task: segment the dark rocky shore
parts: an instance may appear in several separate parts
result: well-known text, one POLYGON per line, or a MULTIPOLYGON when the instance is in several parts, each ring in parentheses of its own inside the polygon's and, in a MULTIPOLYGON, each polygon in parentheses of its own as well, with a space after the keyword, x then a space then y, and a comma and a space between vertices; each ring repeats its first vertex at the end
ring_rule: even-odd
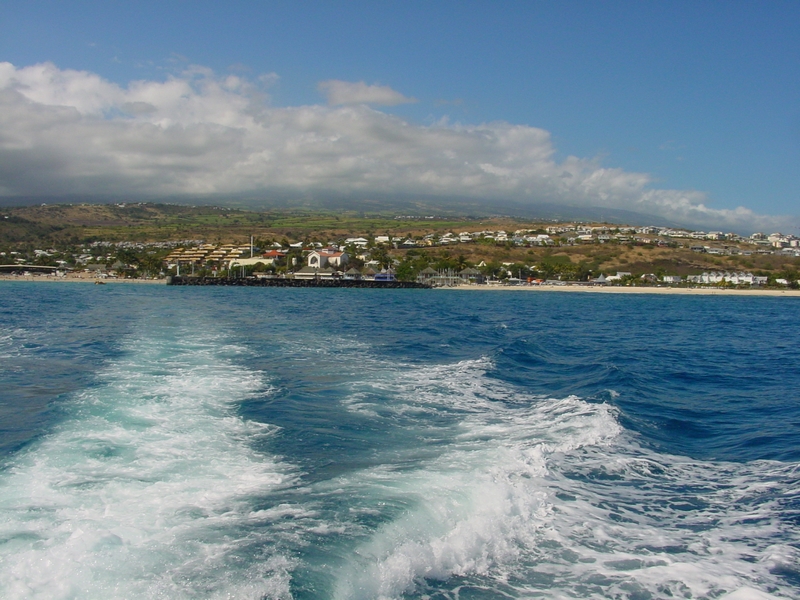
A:
POLYGON ((277 287, 324 288, 358 288, 421 289, 430 287, 422 283, 398 281, 383 281, 336 279, 297 279, 275 278, 246 278, 173 276, 167 278, 166 285, 213 286, 277 287))

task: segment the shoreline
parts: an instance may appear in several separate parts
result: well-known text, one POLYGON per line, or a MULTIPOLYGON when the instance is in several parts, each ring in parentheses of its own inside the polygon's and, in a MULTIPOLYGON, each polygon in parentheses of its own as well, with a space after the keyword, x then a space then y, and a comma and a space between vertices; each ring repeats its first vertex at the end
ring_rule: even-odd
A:
POLYGON ((552 292, 618 294, 649 294, 672 295, 709 295, 742 296, 800 297, 800 290, 762 289, 683 288, 662 287, 582 286, 571 285, 560 286, 548 285, 522 286, 497 286, 469 284, 448 288, 438 288, 436 289, 468 290, 481 291, 485 290, 518 292, 522 291, 531 292, 552 292))
MULTIPOLYGON (((800 290, 784 289, 735 289, 701 288, 645 287, 600 286, 554 285, 525 285, 513 286, 465 284, 453 287, 431 288, 436 290, 498 291, 515 292, 547 292, 613 294, 693 295, 730 296, 795 297, 800 298, 800 290)), ((41 283, 125 284, 144 285, 166 285, 166 279, 147 280, 143 279, 104 279, 84 277, 64 277, 0 275, 0 281, 11 281, 41 283)))
POLYGON ((83 283, 92 284, 96 283, 109 284, 155 284, 166 285, 166 279, 147 280, 145 279, 106 279, 83 277, 61 277, 39 276, 28 276, 0 275, 0 281, 13 281, 43 283, 83 283))

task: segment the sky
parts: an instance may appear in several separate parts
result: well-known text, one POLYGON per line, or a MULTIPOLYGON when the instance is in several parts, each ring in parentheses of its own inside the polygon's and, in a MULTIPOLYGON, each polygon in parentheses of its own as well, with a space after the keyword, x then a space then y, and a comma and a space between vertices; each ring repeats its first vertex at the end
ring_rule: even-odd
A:
POLYGON ((800 1, 489 1, 276 2, 228 1, 53 2, 5 0, 0 6, 0 204, 13 204, 21 198, 57 198, 71 195, 130 200, 175 197, 315 198, 331 194, 340 197, 458 198, 492 202, 550 203, 625 209, 713 229, 771 229, 800 234, 800 1))

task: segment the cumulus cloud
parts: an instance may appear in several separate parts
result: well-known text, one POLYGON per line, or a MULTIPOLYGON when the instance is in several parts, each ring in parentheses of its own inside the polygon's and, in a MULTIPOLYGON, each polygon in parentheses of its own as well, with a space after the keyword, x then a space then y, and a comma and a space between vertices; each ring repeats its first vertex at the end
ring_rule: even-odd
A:
POLYGON ((349 82, 338 80, 329 80, 318 83, 318 90, 326 95, 329 106, 335 106, 361 104, 368 104, 390 106, 417 102, 416 98, 409 98, 387 86, 369 85, 363 82, 349 82))
POLYGON ((498 122, 475 125, 450 124, 447 120, 428 126, 416 125, 361 104, 336 106, 271 107, 260 85, 235 75, 220 76, 197 66, 165 81, 134 81, 122 87, 86 71, 62 70, 48 63, 21 68, 0 62, 0 196, 64 196, 68 194, 153 197, 169 195, 268 193, 404 196, 411 197, 471 198, 483 201, 543 202, 628 209, 690 223, 707 223, 722 227, 768 228, 772 221, 745 208, 721 210, 708 207, 704 193, 653 188, 650 176, 602 166, 597 161, 572 156, 557 162, 549 132, 534 127, 498 122))

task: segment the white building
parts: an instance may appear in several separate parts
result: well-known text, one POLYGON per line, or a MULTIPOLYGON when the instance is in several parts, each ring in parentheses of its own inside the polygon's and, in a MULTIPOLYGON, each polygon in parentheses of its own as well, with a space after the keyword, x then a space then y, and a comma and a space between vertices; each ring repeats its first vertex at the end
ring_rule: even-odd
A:
POLYGON ((687 281, 696 283, 709 284, 716 284, 724 282, 736 285, 761 285, 766 283, 766 277, 759 277, 755 276, 751 273, 739 272, 706 272, 700 275, 687 276, 687 281))
POLYGON ((327 267, 340 267, 347 263, 349 259, 347 253, 330 249, 323 249, 318 251, 316 250, 309 253, 307 257, 307 266, 319 269, 327 267))

